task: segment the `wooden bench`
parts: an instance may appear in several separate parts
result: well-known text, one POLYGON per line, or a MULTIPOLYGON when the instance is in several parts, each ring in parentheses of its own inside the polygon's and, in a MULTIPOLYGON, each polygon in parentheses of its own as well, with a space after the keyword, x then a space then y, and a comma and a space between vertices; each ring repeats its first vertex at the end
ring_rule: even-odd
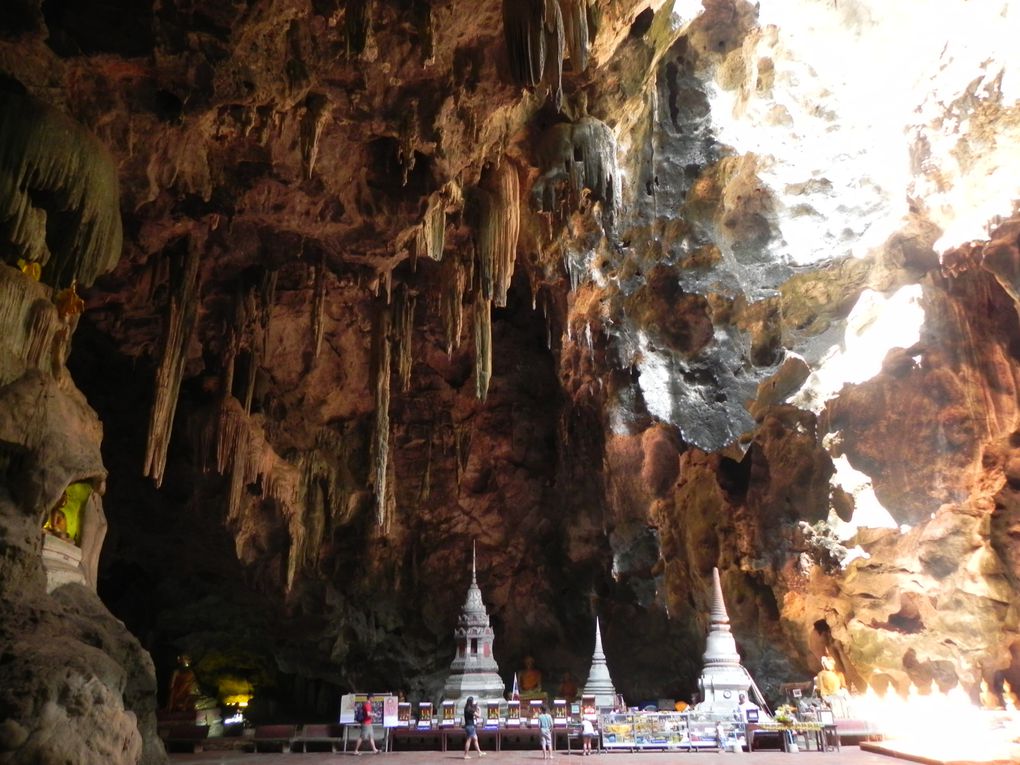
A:
POLYGON ((309 745, 328 745, 334 754, 343 744, 343 729, 341 725, 335 724, 304 724, 299 732, 291 738, 291 750, 296 751, 295 747, 305 752, 309 751, 309 745))
POLYGON ((172 749, 186 749, 191 752, 198 753, 203 752, 203 742, 207 739, 209 728, 205 726, 201 726, 194 723, 177 723, 170 727, 163 738, 164 743, 168 751, 172 749))
POLYGON ((253 737, 254 751, 259 752, 262 746, 281 747, 282 752, 286 753, 290 752, 290 742, 295 736, 297 729, 295 725, 269 725, 257 726, 253 737))

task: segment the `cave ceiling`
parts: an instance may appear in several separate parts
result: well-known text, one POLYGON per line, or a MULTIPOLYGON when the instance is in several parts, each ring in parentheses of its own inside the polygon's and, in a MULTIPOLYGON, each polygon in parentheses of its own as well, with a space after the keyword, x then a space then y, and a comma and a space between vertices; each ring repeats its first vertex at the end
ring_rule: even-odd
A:
POLYGON ((810 676, 828 651, 852 680, 947 685, 1020 677, 1020 640, 1019 221, 1013 219, 1020 111, 1015 98, 1017 11, 1006 5, 932 20, 920 3, 706 0, 702 3, 637 0, 265 0, 260 2, 9 0, 0 14, 5 206, 0 226, 5 263, 40 262, 43 283, 60 290, 76 279, 86 307, 71 345, 70 372, 103 423, 109 529, 99 592, 164 667, 176 650, 222 654, 269 686, 285 674, 345 686, 404 687, 423 693, 442 685, 474 541, 503 671, 534 652, 547 672, 585 675, 597 613, 618 687, 641 697, 690 693, 699 670, 712 566, 720 567, 742 654, 766 686, 810 676), (119 195, 120 229, 103 217, 96 190, 119 195), (68 118, 92 134, 71 145, 60 136, 68 118), (989 30, 983 50, 951 25, 989 30), (117 178, 83 159, 107 154, 117 178), (916 30, 917 48, 897 49, 906 29, 916 30), (626 647, 642 633, 649 651, 626 647))

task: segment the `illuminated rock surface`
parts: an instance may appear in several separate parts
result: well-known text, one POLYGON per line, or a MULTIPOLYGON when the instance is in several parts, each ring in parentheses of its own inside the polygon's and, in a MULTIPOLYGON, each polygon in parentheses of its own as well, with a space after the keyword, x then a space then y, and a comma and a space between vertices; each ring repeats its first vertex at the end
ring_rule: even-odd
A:
MULTIPOLYGON (((92 131, 118 170, 124 256, 88 289, 68 368, 102 423, 110 532, 101 561, 99 595, 152 652, 161 681, 186 649, 208 694, 240 675, 254 682, 253 716, 332 715, 340 690, 405 689, 412 698, 438 696, 447 671, 470 539, 477 539, 499 665, 512 668, 532 654, 547 677, 586 673, 593 614, 599 613, 615 686, 631 700, 691 694, 701 670, 712 567, 717 566, 741 660, 768 695, 783 681, 811 678, 828 650, 852 684, 958 684, 975 699, 980 678, 1020 686, 1020 404, 1020 221, 1009 218, 1018 195, 1017 10, 1004 2, 939 4, 804 0, 640 2, 562 0, 548 20, 493 0, 463 6, 441 0, 47 3, 15 0, 0 18, 2 92, 25 91, 92 131)), ((2 223, 3 256, 65 264, 60 224, 95 218, 95 207, 39 190, 8 203, 23 224, 2 223)), ((92 250, 77 270, 44 265, 42 282, 63 288, 75 272, 86 282, 113 262, 92 250)), ((21 344, 25 326, 6 312, 0 321, 21 344)), ((18 129, 18 145, 48 156, 18 129)))

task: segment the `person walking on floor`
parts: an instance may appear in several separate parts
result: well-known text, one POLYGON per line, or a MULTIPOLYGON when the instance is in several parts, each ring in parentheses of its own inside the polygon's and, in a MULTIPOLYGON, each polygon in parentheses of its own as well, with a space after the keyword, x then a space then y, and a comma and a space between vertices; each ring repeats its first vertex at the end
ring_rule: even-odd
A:
POLYGON ((485 756, 485 752, 481 751, 477 734, 476 722, 477 712, 477 707, 473 698, 469 696, 466 702, 464 710, 464 726, 466 738, 464 754, 464 759, 469 759, 469 753, 472 741, 480 757, 485 756))
POLYGON ((553 721, 552 717, 548 714, 546 706, 542 705, 538 718, 540 737, 540 742, 544 759, 552 759, 553 755, 553 740, 552 735, 553 721))
POLYGON ((370 745, 373 753, 378 754, 379 752, 376 746, 374 738, 373 717, 372 703, 374 699, 374 695, 369 693, 365 702, 360 705, 360 710, 356 710, 355 718, 357 722, 360 716, 361 729, 359 738, 353 751, 354 755, 361 755, 360 749, 363 742, 367 741, 370 745))

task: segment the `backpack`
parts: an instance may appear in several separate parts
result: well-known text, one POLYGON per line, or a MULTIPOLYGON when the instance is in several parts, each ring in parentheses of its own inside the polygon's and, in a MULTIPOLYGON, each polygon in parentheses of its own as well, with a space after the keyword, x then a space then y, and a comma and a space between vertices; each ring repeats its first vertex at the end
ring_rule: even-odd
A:
POLYGON ((359 723, 363 723, 365 719, 365 707, 364 703, 360 703, 356 705, 354 714, 354 718, 355 722, 359 723))

